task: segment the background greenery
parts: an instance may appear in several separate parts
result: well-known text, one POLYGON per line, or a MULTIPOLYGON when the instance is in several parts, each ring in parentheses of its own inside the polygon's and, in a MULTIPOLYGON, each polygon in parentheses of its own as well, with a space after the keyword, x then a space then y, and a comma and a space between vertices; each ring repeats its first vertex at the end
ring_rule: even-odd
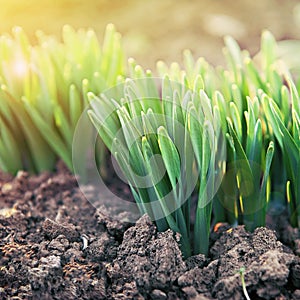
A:
POLYGON ((146 68, 153 68, 157 59, 162 59, 168 62, 182 60, 182 49, 190 48, 196 57, 203 56, 215 65, 224 61, 221 51, 223 44, 223 35, 227 34, 237 39, 242 47, 248 49, 252 55, 259 49, 261 30, 266 29, 271 31, 277 40, 291 38, 300 39, 300 6, 298 0, 266 0, 262 1, 244 0, 239 1, 225 0, 203 0, 199 1, 185 0, 153 0, 149 1, 133 0, 87 0, 83 1, 73 0, 29 0, 25 1, 11 0, 0 0, 0 33, 10 32, 12 27, 16 25, 22 26, 27 34, 33 39, 36 30, 41 29, 47 34, 53 34, 60 37, 62 26, 67 23, 76 28, 85 27, 92 27, 97 33, 101 41, 106 23, 114 23, 118 31, 123 35, 125 47, 128 55, 133 57, 146 68))

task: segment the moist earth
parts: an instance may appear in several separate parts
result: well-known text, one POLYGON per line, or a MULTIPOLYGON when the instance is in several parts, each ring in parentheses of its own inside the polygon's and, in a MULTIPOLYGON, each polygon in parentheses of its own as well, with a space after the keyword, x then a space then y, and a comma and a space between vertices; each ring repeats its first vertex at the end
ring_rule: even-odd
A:
MULTIPOLYGON (((111 218, 111 209, 104 206, 95 207, 87 200, 78 187, 76 178, 70 174, 62 164, 58 164, 56 173, 45 172, 37 176, 30 175, 25 172, 20 172, 14 177, 0 172, 0 299, 7 299, 200 299, 245 299, 241 278, 242 267, 246 288, 251 299, 300 299, 300 240, 299 231, 288 226, 286 218, 280 217, 267 228, 258 228, 252 233, 248 232, 241 226, 231 228, 225 224, 212 233, 209 257, 198 255, 184 259, 179 248, 180 236, 170 231, 159 232, 147 216, 143 216, 134 223, 128 223, 129 218, 124 211, 118 219, 111 218)), ((129 194, 124 185, 124 195, 129 194)), ((91 186, 86 188, 92 190, 91 186)))

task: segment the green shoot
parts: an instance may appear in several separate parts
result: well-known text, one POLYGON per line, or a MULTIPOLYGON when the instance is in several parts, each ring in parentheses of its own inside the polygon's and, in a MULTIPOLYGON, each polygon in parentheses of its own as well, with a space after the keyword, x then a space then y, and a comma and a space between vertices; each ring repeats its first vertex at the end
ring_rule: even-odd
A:
POLYGON ((160 231, 168 228, 181 233, 181 240, 182 250, 185 256, 189 256, 193 253, 208 253, 209 237, 211 219, 212 199, 221 181, 222 173, 219 169, 225 156, 225 143, 222 144, 222 132, 220 127, 219 116, 211 110, 210 100, 203 90, 198 93, 188 91, 184 93, 183 100, 180 96, 186 87, 179 88, 177 83, 170 82, 166 76, 162 83, 162 99, 157 98, 157 92, 148 88, 154 84, 150 77, 143 80, 127 81, 124 86, 124 94, 130 87, 133 89, 131 95, 127 94, 128 98, 115 103, 106 97, 99 98, 94 95, 90 94, 91 105, 92 109, 89 113, 91 119, 105 143, 117 160, 132 190, 141 213, 147 213, 156 223, 160 231), (191 209, 190 197, 198 182, 198 198, 194 236, 192 236, 190 223, 191 209), (150 93, 144 97, 137 97, 139 93, 150 93), (110 107, 110 114, 105 111, 102 107, 110 107), (153 109, 147 106, 151 98, 153 109), (201 105, 206 100, 207 107, 201 105), (194 243, 194 250, 190 247, 194 243))
POLYGON ((247 291, 245 281, 244 275, 245 269, 244 267, 243 267, 239 269, 240 278, 241 278, 242 287, 244 295, 247 300, 251 300, 247 291))

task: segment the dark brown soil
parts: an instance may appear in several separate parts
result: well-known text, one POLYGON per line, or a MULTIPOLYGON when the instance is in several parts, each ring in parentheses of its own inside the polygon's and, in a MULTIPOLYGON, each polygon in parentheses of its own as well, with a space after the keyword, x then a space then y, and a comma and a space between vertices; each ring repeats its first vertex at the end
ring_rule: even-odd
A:
POLYGON ((145 215, 134 224, 123 221, 116 221, 107 216, 104 207, 96 208, 87 201, 77 186, 76 180, 62 166, 58 166, 56 174, 44 173, 38 176, 30 176, 22 171, 14 178, 0 172, 0 299, 7 299, 238 299, 245 299, 242 288, 239 270, 243 266, 246 287, 251 299, 300 299, 300 283, 299 232, 283 225, 277 227, 279 236, 284 226, 289 229, 283 233, 286 239, 282 239, 290 248, 279 241, 274 231, 266 228, 259 228, 252 234, 245 231, 243 227, 231 228, 225 225, 212 234, 212 245, 209 258, 199 255, 183 260, 178 246, 179 236, 169 231, 158 233, 156 228, 145 215))

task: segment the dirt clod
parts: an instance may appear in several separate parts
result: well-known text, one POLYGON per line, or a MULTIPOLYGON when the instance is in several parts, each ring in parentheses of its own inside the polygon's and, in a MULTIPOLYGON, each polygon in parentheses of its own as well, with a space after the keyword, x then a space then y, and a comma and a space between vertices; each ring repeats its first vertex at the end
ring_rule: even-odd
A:
POLYGON ((69 241, 78 241, 80 236, 79 232, 76 231, 76 227, 72 224, 59 224, 54 221, 47 218, 44 222, 42 227, 46 237, 52 240, 61 235, 65 236, 69 241))
POLYGON ((172 232, 169 230, 162 233, 158 233, 154 225, 147 216, 143 216, 136 224, 128 229, 124 234, 123 242, 119 247, 117 257, 109 267, 107 271, 112 284, 112 293, 114 294, 120 285, 135 280, 138 289, 140 289, 144 295, 150 294, 152 290, 159 290, 166 291, 170 290, 177 277, 185 271, 186 266, 183 260, 177 243, 172 232))

